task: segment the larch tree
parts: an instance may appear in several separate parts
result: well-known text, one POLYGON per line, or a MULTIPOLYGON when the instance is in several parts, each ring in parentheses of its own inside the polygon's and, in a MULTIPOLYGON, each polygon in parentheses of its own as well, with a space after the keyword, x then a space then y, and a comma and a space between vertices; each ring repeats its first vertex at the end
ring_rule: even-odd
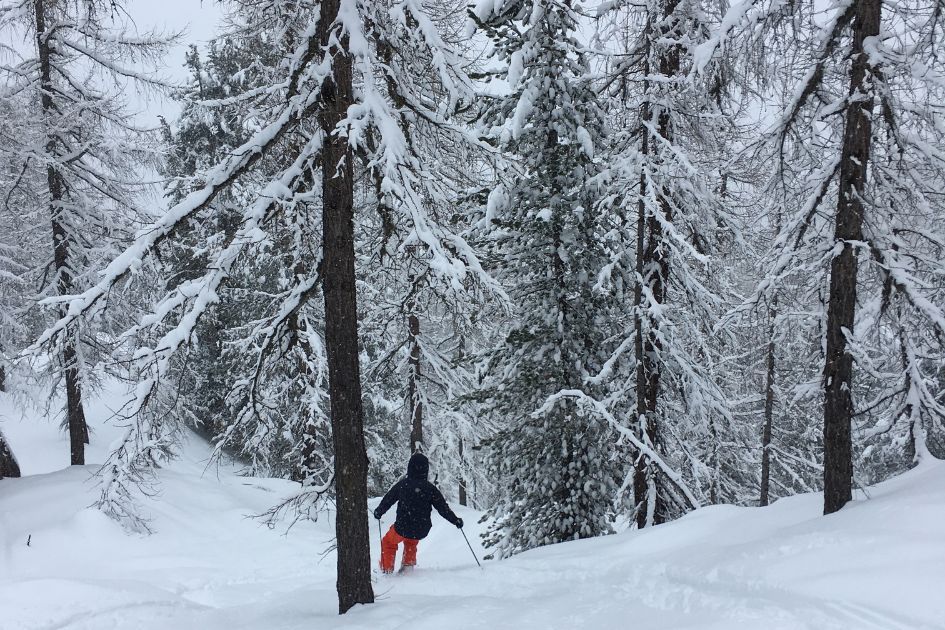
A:
MULTIPOLYGON (((365 205, 377 209, 361 223, 361 263, 362 321, 365 328, 365 346, 369 359, 367 385, 374 424, 371 428, 373 458, 387 479, 402 476, 403 462, 411 452, 422 451, 430 456, 434 473, 443 484, 457 488, 463 468, 460 441, 477 439, 477 424, 457 401, 470 389, 471 373, 463 358, 465 344, 480 334, 479 311, 505 296, 500 286, 480 269, 460 274, 437 272, 439 264, 431 265, 427 229, 396 220, 396 208, 384 188, 384 170, 368 165, 367 174, 372 184, 363 191, 365 205)), ((418 78, 406 97, 394 91, 392 105, 407 111, 397 119, 415 161, 413 171, 423 174, 417 183, 415 201, 425 213, 434 218, 444 240, 462 243, 475 228, 477 194, 484 185, 494 150, 466 131, 472 97, 468 91, 460 103, 450 93, 455 90, 439 76, 441 62, 424 43, 412 36, 378 46, 378 52, 384 63, 418 78), (450 122, 409 114, 412 99, 443 104, 457 109, 450 122)), ((456 77, 469 91, 470 83, 464 75, 473 63, 459 53, 465 16, 449 3, 430 2, 425 5, 449 49, 447 59, 456 69, 456 77)))
MULTIPOLYGON (((163 83, 138 67, 153 63, 165 52, 169 38, 153 34, 138 35, 124 24, 120 3, 109 0, 24 0, 6 4, 0 14, 0 29, 9 36, 26 35, 32 43, 32 50, 8 51, 10 61, 2 67, 5 81, 4 99, 20 99, 23 134, 1 149, 7 160, 19 161, 24 179, 35 172, 41 173, 42 185, 18 192, 31 207, 45 206, 49 244, 49 272, 42 275, 40 299, 46 296, 48 304, 59 304, 58 317, 67 314, 60 302, 87 286, 87 273, 114 253, 118 242, 127 238, 130 224, 142 215, 137 199, 144 186, 135 182, 135 168, 141 173, 155 165, 156 133, 135 123, 122 94, 122 88, 134 85, 141 89, 163 89, 163 83)), ((61 378, 65 391, 65 425, 68 429, 72 465, 82 465, 89 434, 85 419, 83 391, 90 387, 88 368, 102 352, 94 328, 76 328, 58 338, 56 347, 50 351, 57 381, 61 378)))
MULTIPOLYGON (((234 269, 219 291, 219 302, 210 307, 195 329, 195 342, 176 358, 173 379, 179 383, 173 413, 214 443, 217 452, 241 457, 252 474, 293 478, 321 485, 330 479, 330 453, 325 379, 305 372, 324 374, 324 353, 306 343, 287 343, 267 358, 265 367, 257 365, 257 355, 246 350, 261 341, 246 322, 265 309, 271 295, 280 291, 304 265, 298 252, 301 239, 310 242, 303 258, 318 259, 318 231, 286 225, 273 230, 272 237, 257 244, 234 264, 234 269)), ((166 194, 172 202, 180 202, 190 191, 203 187, 207 171, 248 139, 259 115, 251 93, 266 83, 277 58, 270 43, 276 38, 270 30, 243 37, 235 26, 236 35, 225 35, 210 43, 204 56, 193 46, 186 58, 192 79, 176 96, 183 106, 179 118, 164 131, 170 150, 164 172, 172 178, 166 194)), ((207 209, 191 218, 177 236, 163 246, 161 273, 171 288, 198 275, 206 261, 239 226, 240 205, 259 181, 279 168, 282 160, 271 158, 253 175, 219 196, 207 209)), ((311 321, 321 321, 323 310, 313 301, 297 317, 296 327, 307 327, 311 321)), ((314 200, 307 200, 308 212, 316 212, 314 200)))
POLYGON ((853 469, 852 423, 854 414, 853 391, 853 353, 847 349, 847 335, 854 330, 857 302, 859 243, 863 242, 864 204, 870 158, 872 117, 875 101, 870 84, 873 72, 866 46, 879 35, 883 0, 866 0, 854 4, 848 19, 851 31, 849 81, 839 169, 834 241, 840 252, 834 251, 831 261, 826 332, 826 361, 824 369, 824 513, 836 512, 852 499, 853 469))
POLYGON ((27 94, 13 95, 5 92, 0 101, 0 145, 9 149, 0 153, 0 196, 4 200, 0 217, 0 391, 11 391, 15 359, 24 346, 28 345, 30 333, 43 322, 32 287, 39 283, 45 260, 41 253, 48 249, 47 209, 38 207, 34 200, 33 191, 42 187, 45 174, 29 168, 20 151, 9 151, 11 147, 25 147, 38 142, 34 129, 23 124, 22 114, 29 102, 27 94))
POLYGON ((608 395, 600 400, 617 425, 633 467, 622 488, 633 492, 633 520, 638 528, 661 523, 709 501, 732 500, 742 486, 739 441, 744 429, 736 420, 725 388, 725 346, 733 341, 726 329, 717 327, 730 299, 732 282, 723 258, 738 251, 741 237, 738 216, 721 198, 725 180, 737 167, 725 145, 740 140, 733 119, 740 105, 737 93, 729 96, 724 65, 715 64, 701 77, 692 74, 697 46, 706 38, 713 13, 700 2, 676 0, 607 5, 595 36, 602 48, 602 92, 615 132, 599 179, 611 208, 607 245, 610 259, 597 279, 598 288, 611 290, 624 309, 615 332, 618 344, 593 380, 606 385, 608 395))
POLYGON ((778 62, 766 69, 760 83, 788 85, 787 96, 757 145, 759 160, 773 166, 772 177, 795 195, 765 263, 765 275, 753 300, 777 290, 785 278, 803 278, 807 288, 824 292, 822 397, 825 514, 837 511, 852 498, 856 442, 867 448, 862 455, 909 462, 927 454, 927 435, 940 435, 943 425, 940 370, 936 357, 942 357, 943 297, 934 280, 942 271, 941 213, 945 157, 936 147, 943 141, 940 44, 943 40, 942 5, 938 1, 896 3, 870 0, 819 5, 745 2, 732 6, 719 30, 702 49, 703 59, 718 54, 755 56, 762 41, 778 62), (854 432, 855 417, 862 428, 854 432))

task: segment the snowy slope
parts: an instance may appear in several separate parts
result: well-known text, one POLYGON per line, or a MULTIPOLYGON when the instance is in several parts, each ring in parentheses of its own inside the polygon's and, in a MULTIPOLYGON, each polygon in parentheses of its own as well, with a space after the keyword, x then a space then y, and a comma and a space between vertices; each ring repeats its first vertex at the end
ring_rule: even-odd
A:
MULTIPOLYGON (((327 554, 334 522, 303 523, 288 532, 267 529, 247 516, 260 513, 294 487, 286 481, 240 478, 228 470, 206 469, 206 448, 192 439, 182 460, 161 473, 161 495, 148 505, 155 534, 131 537, 89 506, 95 499, 94 466, 48 471, 63 465, 49 455, 40 458, 34 449, 54 446, 65 453, 68 445, 52 425, 18 421, 0 394, 0 420, 29 477, 0 481, 0 630, 158 630, 279 630, 340 628, 436 630, 590 628, 691 629, 945 629, 945 463, 932 462, 870 490, 870 496, 829 517, 820 516, 821 498, 816 495, 793 497, 765 509, 718 506, 702 509, 676 522, 649 530, 539 549, 477 569, 459 532, 435 516, 434 531, 420 546, 420 569, 410 575, 378 578, 375 589, 379 601, 338 618, 334 588, 334 556, 327 554)), ((101 442, 118 430, 100 424, 108 414, 101 408, 92 416, 101 442)), ((480 556, 475 512, 462 510, 472 542, 480 556)), ((372 556, 377 559, 377 527, 372 522, 372 556)), ((105 447, 93 445, 92 454, 100 457, 105 447)))

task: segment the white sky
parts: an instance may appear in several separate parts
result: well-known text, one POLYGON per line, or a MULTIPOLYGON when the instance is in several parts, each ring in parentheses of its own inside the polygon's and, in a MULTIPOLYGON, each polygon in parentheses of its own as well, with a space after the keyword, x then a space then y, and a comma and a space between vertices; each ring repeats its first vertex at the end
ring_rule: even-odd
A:
MULTIPOLYGON (((183 80, 188 76, 183 66, 186 50, 192 42, 202 48, 213 36, 222 14, 222 9, 218 0, 125 0, 124 5, 139 31, 155 29, 171 32, 186 30, 179 43, 168 56, 161 74, 173 80, 183 80)), ((179 109, 176 103, 167 99, 153 97, 146 99, 142 97, 137 102, 135 108, 140 111, 140 116, 145 123, 154 123, 159 114, 171 119, 177 116, 179 109)))

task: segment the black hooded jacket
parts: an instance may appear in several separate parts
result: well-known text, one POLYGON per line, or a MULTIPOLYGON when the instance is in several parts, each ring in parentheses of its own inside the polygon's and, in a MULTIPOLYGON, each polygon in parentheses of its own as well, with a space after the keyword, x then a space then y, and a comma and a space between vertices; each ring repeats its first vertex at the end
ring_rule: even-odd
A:
POLYGON ((375 517, 380 518, 396 501, 397 505, 397 514, 394 526, 396 532, 402 537, 417 540, 425 538, 431 529, 431 509, 435 508, 442 518, 457 526, 459 521, 436 486, 428 481, 429 461, 422 453, 415 453, 409 460, 406 477, 393 486, 384 497, 375 512, 375 517))

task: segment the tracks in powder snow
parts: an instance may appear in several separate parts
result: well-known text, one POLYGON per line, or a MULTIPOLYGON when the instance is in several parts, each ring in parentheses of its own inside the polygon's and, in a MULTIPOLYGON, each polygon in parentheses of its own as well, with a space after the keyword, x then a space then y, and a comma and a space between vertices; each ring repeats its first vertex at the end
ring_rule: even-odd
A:
MULTIPOLYGON (((821 517, 822 500, 817 494, 785 500, 763 509, 715 506, 658 528, 541 548, 476 568, 462 535, 440 521, 419 547, 419 567, 414 573, 380 578, 374 583, 378 603, 337 616, 334 555, 323 556, 335 533, 331 514, 316 523, 301 523, 289 532, 270 530, 247 516, 261 513, 296 487, 286 482, 201 474, 202 466, 178 467, 161 471, 162 495, 147 504, 155 535, 129 536, 97 511, 86 509, 96 497, 89 470, 72 469, 0 482, 0 630, 444 630, 622 630, 628 627, 656 630, 945 630, 945 601, 940 592, 945 579, 945 542, 940 531, 945 518, 945 466, 922 470, 872 491, 872 501, 859 502, 830 517, 821 517)), ((476 512, 458 508, 476 552, 481 556, 476 512)), ((374 564, 380 554, 376 538, 371 549, 374 564)))
MULTIPOLYGON (((787 580, 783 583, 765 572, 765 544, 756 549, 724 549, 690 558, 691 552, 648 553, 618 536, 529 552, 509 561, 487 563, 484 571, 454 568, 421 570, 406 580, 393 577, 378 584, 387 588, 381 605, 388 610, 381 628, 431 629, 455 622, 461 609, 464 628, 616 629, 632 626, 649 629, 689 628, 731 630, 944 630, 945 624, 925 621, 890 609, 888 599, 875 607, 827 590, 822 594, 805 593, 787 580)), ((776 551, 785 559, 833 545, 829 535, 823 540, 803 533, 776 551)))

